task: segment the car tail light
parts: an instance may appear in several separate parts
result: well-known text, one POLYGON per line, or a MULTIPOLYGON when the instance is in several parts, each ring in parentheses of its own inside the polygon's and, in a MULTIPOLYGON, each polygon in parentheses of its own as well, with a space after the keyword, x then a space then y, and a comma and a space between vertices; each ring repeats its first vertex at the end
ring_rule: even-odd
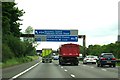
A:
POLYGON ((101 60, 106 60, 106 58, 101 58, 101 60))
POLYGON ((98 59, 93 59, 96 60, 98 59))
POLYGON ((112 60, 116 60, 116 58, 112 58, 112 60))

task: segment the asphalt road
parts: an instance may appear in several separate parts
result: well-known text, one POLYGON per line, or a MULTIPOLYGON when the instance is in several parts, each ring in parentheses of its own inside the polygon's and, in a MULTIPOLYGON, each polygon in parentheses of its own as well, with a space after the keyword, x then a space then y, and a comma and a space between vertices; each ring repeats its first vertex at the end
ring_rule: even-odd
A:
POLYGON ((83 62, 80 62, 78 66, 73 66, 69 65, 61 66, 58 64, 58 60, 53 60, 53 62, 51 63, 45 63, 39 62, 39 64, 32 69, 21 75, 22 76, 17 77, 18 79, 21 78, 27 78, 31 79, 34 78, 32 79, 37 78, 62 78, 62 80, 69 78, 69 79, 72 78, 72 79, 87 78, 85 79, 89 78, 92 80, 93 80, 92 78, 96 79, 97 80, 98 80, 98 78, 102 79, 103 80, 116 80, 113 78, 118 78, 118 67, 114 68, 109 68, 111 67, 106 66, 102 68, 101 67, 97 67, 96 64, 88 64, 86 65, 81 63, 83 62), (109 79, 110 78, 112 79, 109 79))

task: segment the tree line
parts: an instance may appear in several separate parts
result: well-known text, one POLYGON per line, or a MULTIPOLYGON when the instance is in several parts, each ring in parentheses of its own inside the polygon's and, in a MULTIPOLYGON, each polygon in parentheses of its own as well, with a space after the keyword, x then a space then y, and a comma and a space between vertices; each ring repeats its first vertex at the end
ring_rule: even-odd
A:
POLYGON ((19 32, 22 30, 18 28, 21 26, 19 25, 23 25, 19 22, 22 21, 20 18, 25 12, 23 10, 19 10, 17 6, 16 8, 16 3, 14 2, 2 2, 2 62, 5 62, 9 59, 16 58, 25 57, 29 55, 35 55, 36 49, 35 51, 35 47, 32 44, 32 42, 29 42, 27 38, 27 41, 25 38, 23 41, 20 39, 20 35, 23 33, 19 32))
MULTIPOLYGON (((94 45, 89 45, 88 48, 85 48, 86 51, 85 52, 87 55, 93 55, 98 56, 102 53, 113 53, 115 57, 120 59, 120 42, 114 42, 116 43, 112 43, 105 45, 96 45, 98 44, 94 45)), ((80 46, 80 50, 81 54, 84 54, 84 48, 83 46, 80 46)))

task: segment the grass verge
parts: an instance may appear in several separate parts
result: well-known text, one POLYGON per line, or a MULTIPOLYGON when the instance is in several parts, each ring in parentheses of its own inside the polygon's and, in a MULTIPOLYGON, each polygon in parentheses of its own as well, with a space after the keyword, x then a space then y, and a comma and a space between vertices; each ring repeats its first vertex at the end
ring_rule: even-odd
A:
POLYGON ((120 66, 120 62, 116 64, 118 65, 116 66, 120 66))
POLYGON ((2 63, 2 68, 4 68, 16 65, 24 63, 34 61, 32 60, 37 60, 38 58, 38 56, 27 56, 25 57, 17 58, 13 58, 8 60, 4 63, 2 63))

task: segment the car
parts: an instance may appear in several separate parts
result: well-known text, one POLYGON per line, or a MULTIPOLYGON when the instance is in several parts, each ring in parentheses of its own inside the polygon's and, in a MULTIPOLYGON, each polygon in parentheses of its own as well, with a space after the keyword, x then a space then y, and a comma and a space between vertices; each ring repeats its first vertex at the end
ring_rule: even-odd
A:
POLYGON ((58 57, 60 56, 57 55, 53 56, 54 61, 55 60, 58 60, 60 58, 58 57))
POLYGON ((99 57, 97 61, 97 66, 99 67, 103 67, 105 65, 109 65, 109 67, 113 67, 111 66, 116 67, 116 59, 113 54, 114 53, 102 53, 99 57))
POLYGON ((95 56, 89 55, 91 56, 86 56, 83 60, 83 64, 92 63, 96 64, 97 58, 95 56))
POLYGON ((98 56, 94 56, 95 59, 98 60, 98 56))

